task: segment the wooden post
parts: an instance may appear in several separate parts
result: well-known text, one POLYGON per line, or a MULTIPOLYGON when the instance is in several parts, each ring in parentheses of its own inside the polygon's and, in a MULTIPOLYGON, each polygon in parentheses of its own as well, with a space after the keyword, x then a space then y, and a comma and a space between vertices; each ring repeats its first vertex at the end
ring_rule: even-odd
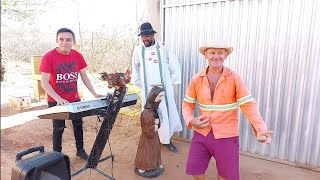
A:
POLYGON ((81 49, 80 44, 75 44, 73 48, 75 50, 79 52, 80 52, 80 47, 81 49))
POLYGON ((40 99, 46 97, 46 94, 44 90, 41 86, 41 74, 40 70, 39 70, 42 57, 43 56, 33 56, 31 57, 32 73, 32 85, 34 94, 34 98, 38 101, 42 100, 40 99))
POLYGON ((161 33, 160 9, 160 0, 148 0, 146 1, 147 13, 147 21, 151 23, 153 27, 154 30, 158 32, 155 34, 155 38, 158 39, 162 38, 161 37, 162 31, 161 33))

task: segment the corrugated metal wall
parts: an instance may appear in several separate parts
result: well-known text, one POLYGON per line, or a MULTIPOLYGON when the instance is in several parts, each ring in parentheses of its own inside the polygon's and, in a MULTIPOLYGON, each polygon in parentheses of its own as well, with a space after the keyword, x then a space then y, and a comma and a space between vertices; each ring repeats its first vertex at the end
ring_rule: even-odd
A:
MULTIPOLYGON (((242 112, 240 116, 241 150, 274 158, 310 165, 320 166, 320 119, 318 114, 320 110, 320 65, 320 1, 316 0, 247 0, 221 1, 163 0, 161 6, 163 40, 176 52, 180 59, 183 73, 183 82, 181 86, 175 89, 179 110, 181 115, 181 103, 190 79, 194 74, 205 68, 207 64, 203 56, 197 51, 202 42, 217 37, 223 37, 234 47, 234 51, 228 58, 225 65, 236 71, 241 75, 257 101, 262 115, 269 129, 275 131, 272 144, 266 145, 257 142, 252 133, 252 129, 242 112)), ((179 135, 190 140, 193 133, 184 125, 184 131, 179 135)))

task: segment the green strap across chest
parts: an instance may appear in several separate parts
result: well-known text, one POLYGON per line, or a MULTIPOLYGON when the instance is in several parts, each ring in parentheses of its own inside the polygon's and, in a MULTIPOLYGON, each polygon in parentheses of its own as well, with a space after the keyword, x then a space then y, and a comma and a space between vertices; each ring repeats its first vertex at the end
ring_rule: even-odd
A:
MULTIPOLYGON (((145 95, 145 99, 147 99, 147 95, 148 93, 147 89, 148 85, 147 87, 146 75, 145 58, 145 48, 142 44, 142 59, 143 63, 144 77, 144 81, 145 95)), ((160 53, 158 42, 157 41, 156 47, 157 55, 159 63, 159 67, 161 82, 163 86, 164 89, 166 89, 163 77, 162 64, 160 53)), ((165 92, 165 100, 167 108, 168 113, 169 113, 169 109, 168 104, 167 94, 165 92)))

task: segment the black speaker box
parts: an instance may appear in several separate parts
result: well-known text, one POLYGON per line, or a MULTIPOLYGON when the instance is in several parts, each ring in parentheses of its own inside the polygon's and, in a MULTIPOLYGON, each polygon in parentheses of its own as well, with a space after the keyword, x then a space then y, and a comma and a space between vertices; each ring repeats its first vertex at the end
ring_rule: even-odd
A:
POLYGON ((19 153, 16 156, 16 164, 12 167, 11 180, 71 180, 70 163, 69 157, 62 153, 53 151, 51 152, 44 152, 44 146, 40 146, 38 147, 32 148, 19 153), (39 153, 32 156, 30 155, 26 158, 21 159, 24 156, 33 153, 39 151, 39 153))

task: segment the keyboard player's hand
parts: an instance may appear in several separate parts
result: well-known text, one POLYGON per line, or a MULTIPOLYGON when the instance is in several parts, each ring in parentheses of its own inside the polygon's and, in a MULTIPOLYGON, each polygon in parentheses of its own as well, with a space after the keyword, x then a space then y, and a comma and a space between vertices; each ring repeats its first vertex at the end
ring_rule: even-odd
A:
POLYGON ((106 95, 96 94, 93 96, 96 98, 101 98, 106 97, 106 95))
POLYGON ((70 102, 62 98, 61 97, 58 101, 57 99, 57 105, 62 105, 67 104, 70 102))

